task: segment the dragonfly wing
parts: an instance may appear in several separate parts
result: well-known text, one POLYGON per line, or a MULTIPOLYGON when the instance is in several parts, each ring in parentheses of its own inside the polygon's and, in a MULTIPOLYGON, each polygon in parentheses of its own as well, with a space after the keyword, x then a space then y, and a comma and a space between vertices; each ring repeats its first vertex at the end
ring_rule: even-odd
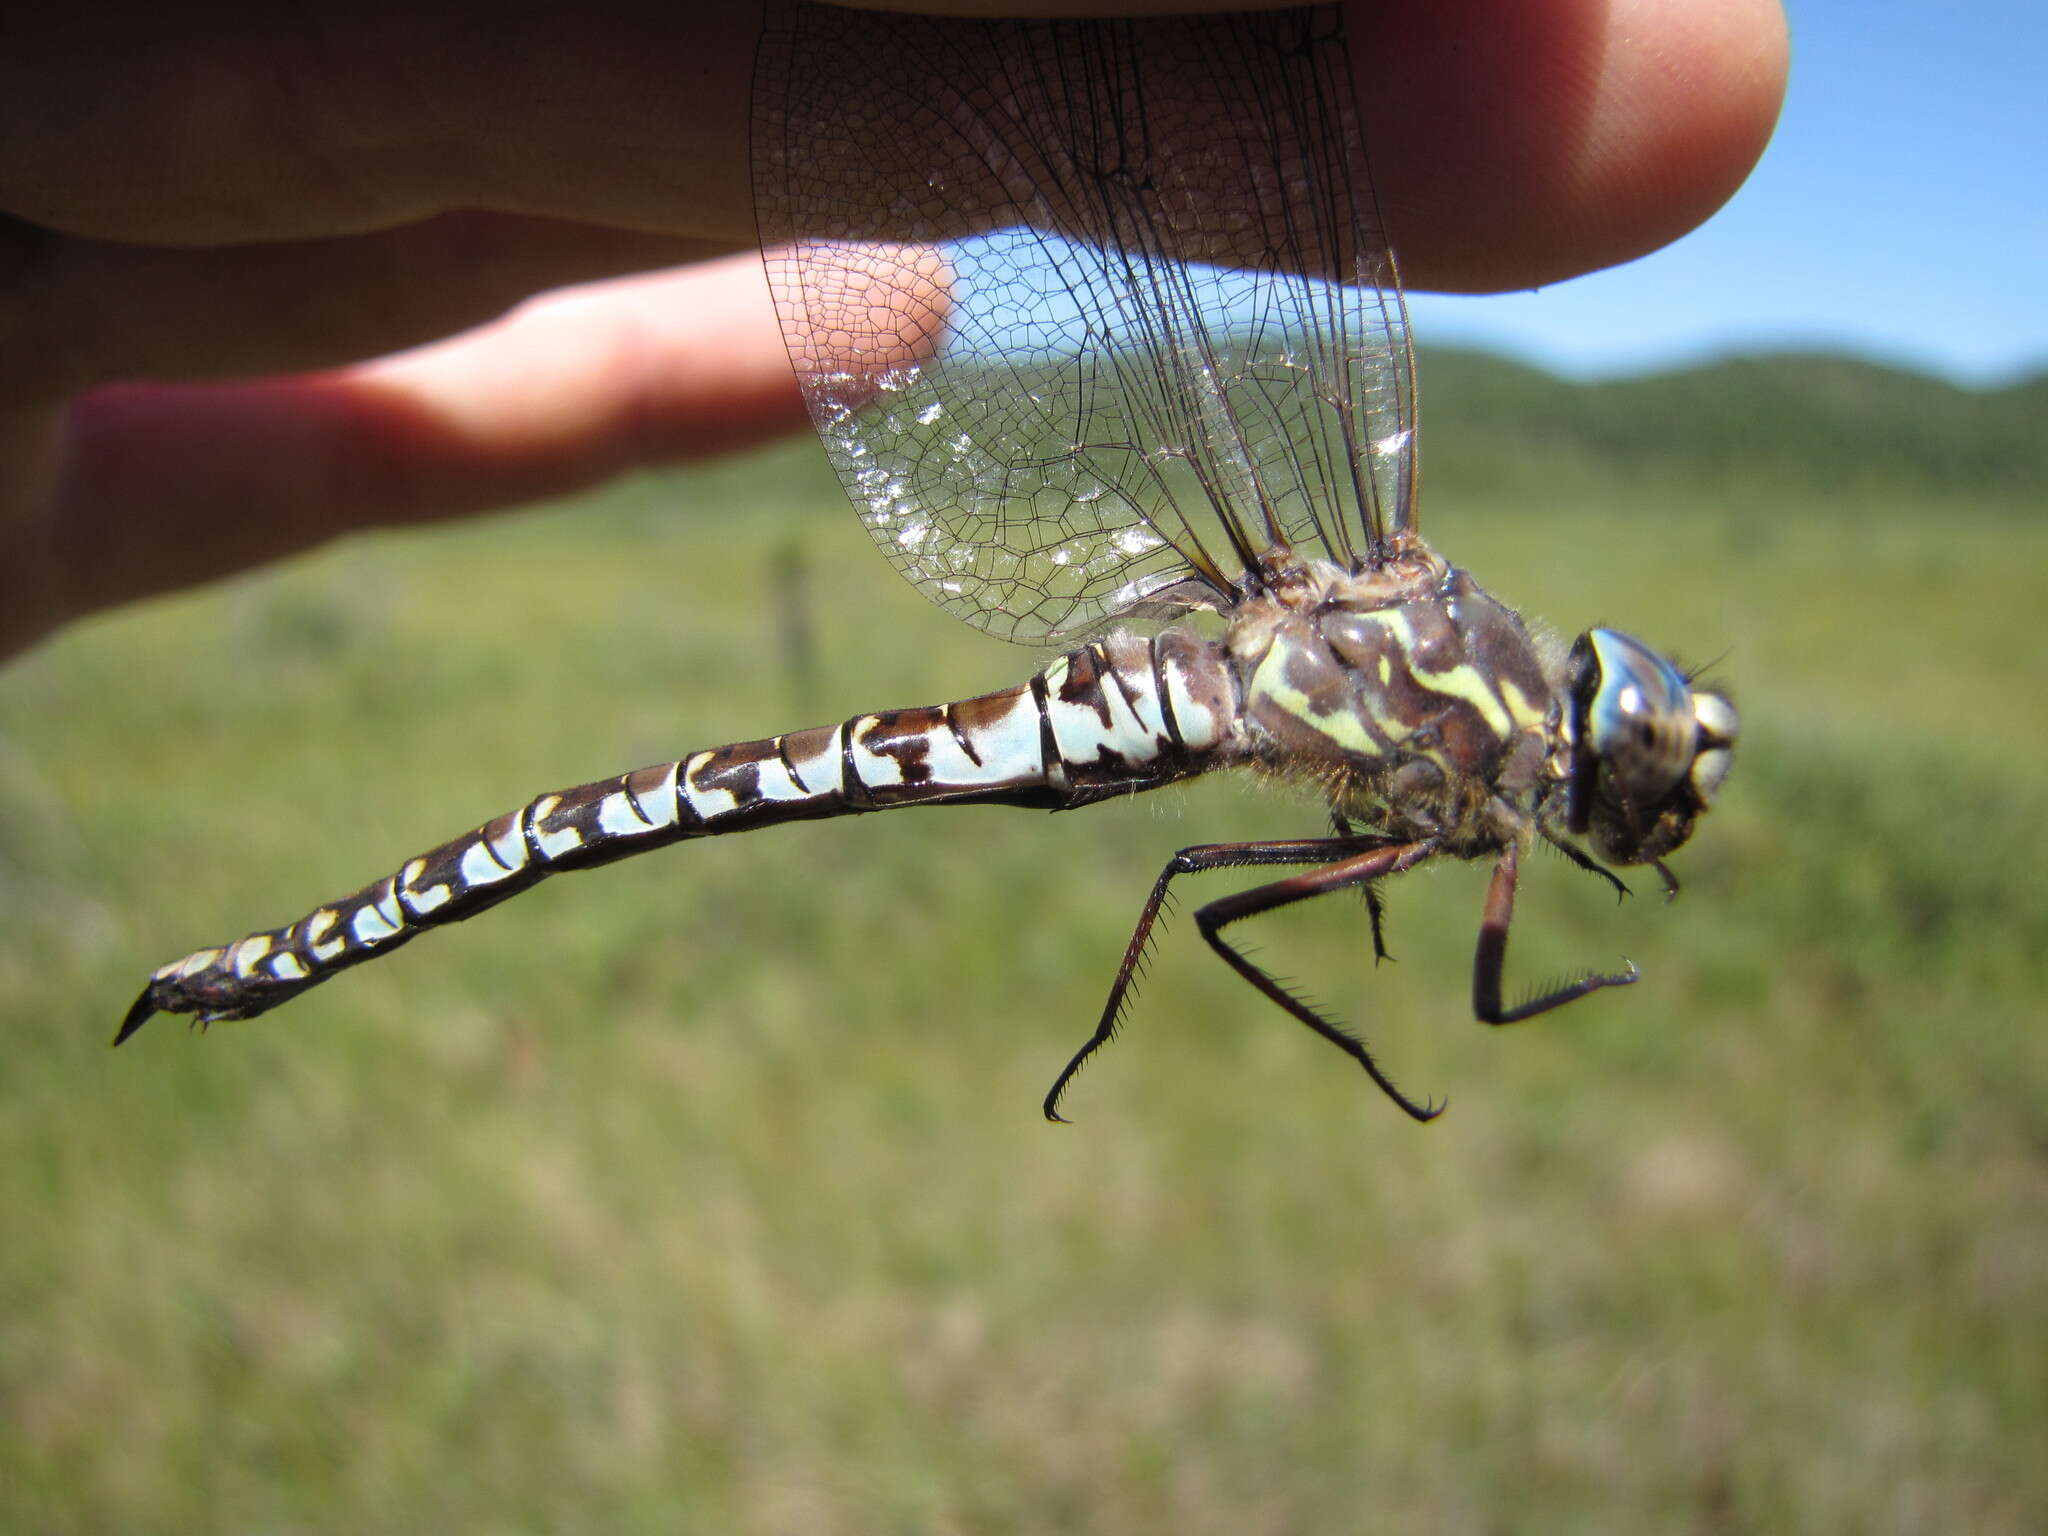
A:
POLYGON ((756 83, 756 193, 774 298, 813 417, 841 478, 877 544, 925 594, 977 627, 1024 642, 1070 635, 1118 614, 1232 603, 1261 553, 1279 546, 1352 564, 1372 558, 1411 523, 1412 371, 1398 286, 1374 208, 1335 9, 1137 21, 964 22, 800 6, 772 21, 756 83))

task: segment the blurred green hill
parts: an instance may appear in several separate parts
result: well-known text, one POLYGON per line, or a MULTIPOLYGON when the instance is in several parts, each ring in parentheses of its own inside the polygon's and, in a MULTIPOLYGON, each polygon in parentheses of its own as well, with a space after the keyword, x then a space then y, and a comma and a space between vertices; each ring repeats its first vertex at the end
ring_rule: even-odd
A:
POLYGON ((2010 498, 2037 497, 2048 486, 2048 372, 1994 389, 1966 388, 1926 374, 1839 354, 1807 352, 1744 354, 1675 370, 1580 384, 1498 355, 1466 349, 1422 348, 1420 357, 1425 463, 1432 480, 1476 492, 1526 482, 1531 471, 1612 480, 1654 471, 1681 475, 1693 484, 2010 498))

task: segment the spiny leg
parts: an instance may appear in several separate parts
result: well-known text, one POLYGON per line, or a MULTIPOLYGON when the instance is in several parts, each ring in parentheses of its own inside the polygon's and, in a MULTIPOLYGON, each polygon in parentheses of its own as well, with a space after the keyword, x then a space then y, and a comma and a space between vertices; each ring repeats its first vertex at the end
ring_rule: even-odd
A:
MULTIPOLYGON (((1164 867, 1142 908, 1095 1031, 1062 1069, 1041 1104, 1046 1119, 1066 1124, 1058 1106, 1072 1079, 1092 1055, 1114 1037, 1130 989, 1136 978, 1151 934, 1173 880, 1182 875, 1227 868, 1323 863, 1335 855, 1374 851, 1385 846, 1385 839, 1348 833, 1334 838, 1295 839, 1193 846, 1176 852, 1164 867)), ((1378 937, 1378 924, 1375 916, 1375 951, 1383 956, 1378 937)))
POLYGON ((1502 851, 1491 878, 1474 960, 1473 1007, 1478 1020, 1496 1026, 1521 1022, 1605 987, 1633 984, 1640 974, 1631 961, 1625 974, 1589 974, 1510 1009, 1502 1007, 1502 987, 1505 957, 1518 879, 1519 844, 1511 841, 1502 851))
POLYGON ((1196 912, 1196 921, 1211 948, 1268 999, 1354 1059, 1389 1098, 1414 1119, 1426 1122, 1441 1113, 1443 1105, 1419 1105, 1405 1095, 1383 1071, 1362 1040, 1293 994, 1221 937, 1221 930, 1229 924, 1309 898, 1370 883, 1403 872, 1437 853, 1440 845, 1431 839, 1412 843, 1382 845, 1317 869, 1214 901, 1196 912))
POLYGON ((1375 959, 1375 964, 1391 963, 1392 958, 1385 945, 1383 935, 1385 904, 1377 883, 1369 883, 1363 887, 1363 896, 1369 919, 1375 959))
POLYGON ((1547 843, 1578 868, 1605 880, 1616 892, 1618 902, 1632 894, 1631 888, 1616 874, 1574 845, 1546 832, 1544 836, 1547 843))
MULTIPOLYGON (((1369 882, 1360 889, 1368 915, 1374 952, 1375 965, 1393 962, 1384 942, 1385 902, 1377 882, 1369 882)), ((1332 824, 1337 836, 1348 839, 1354 836, 1351 822, 1340 812, 1332 811, 1332 824)))

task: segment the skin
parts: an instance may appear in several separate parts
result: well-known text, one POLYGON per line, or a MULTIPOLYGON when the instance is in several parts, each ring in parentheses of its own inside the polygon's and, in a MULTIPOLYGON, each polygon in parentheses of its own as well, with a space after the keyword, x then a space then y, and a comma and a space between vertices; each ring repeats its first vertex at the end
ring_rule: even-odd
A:
MULTIPOLYGON (((552 6, 311 0, 299 6, 218 4, 196 21, 165 5, 75 6, 12 21, 0 62, 0 657, 90 612, 234 573, 358 530, 469 515, 562 495, 636 467, 731 451, 801 427, 805 419, 759 272, 748 178, 748 81, 759 16, 751 4, 552 6)), ((1776 0, 1355 0, 1350 30, 1381 203, 1409 287, 1477 292, 1534 286, 1631 259, 1689 231, 1733 193, 1763 151, 1783 98, 1787 39, 1776 0)), ((1028 15, 1033 4, 933 0, 910 9, 1028 15)), ((1036 10, 1140 13, 1146 4, 1069 2, 1036 10)))

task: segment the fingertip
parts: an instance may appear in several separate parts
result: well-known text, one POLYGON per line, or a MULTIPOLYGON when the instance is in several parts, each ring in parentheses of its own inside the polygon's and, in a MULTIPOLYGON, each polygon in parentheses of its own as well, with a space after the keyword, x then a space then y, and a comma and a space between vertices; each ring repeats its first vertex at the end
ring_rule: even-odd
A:
POLYGON ((1352 52, 1366 134, 1387 228, 1410 287, 1479 293, 1536 286, 1630 260, 1671 241, 1701 223, 1741 185, 1767 144, 1783 99, 1787 63, 1786 22, 1777 0, 1430 0, 1390 11, 1352 10, 1352 52))

